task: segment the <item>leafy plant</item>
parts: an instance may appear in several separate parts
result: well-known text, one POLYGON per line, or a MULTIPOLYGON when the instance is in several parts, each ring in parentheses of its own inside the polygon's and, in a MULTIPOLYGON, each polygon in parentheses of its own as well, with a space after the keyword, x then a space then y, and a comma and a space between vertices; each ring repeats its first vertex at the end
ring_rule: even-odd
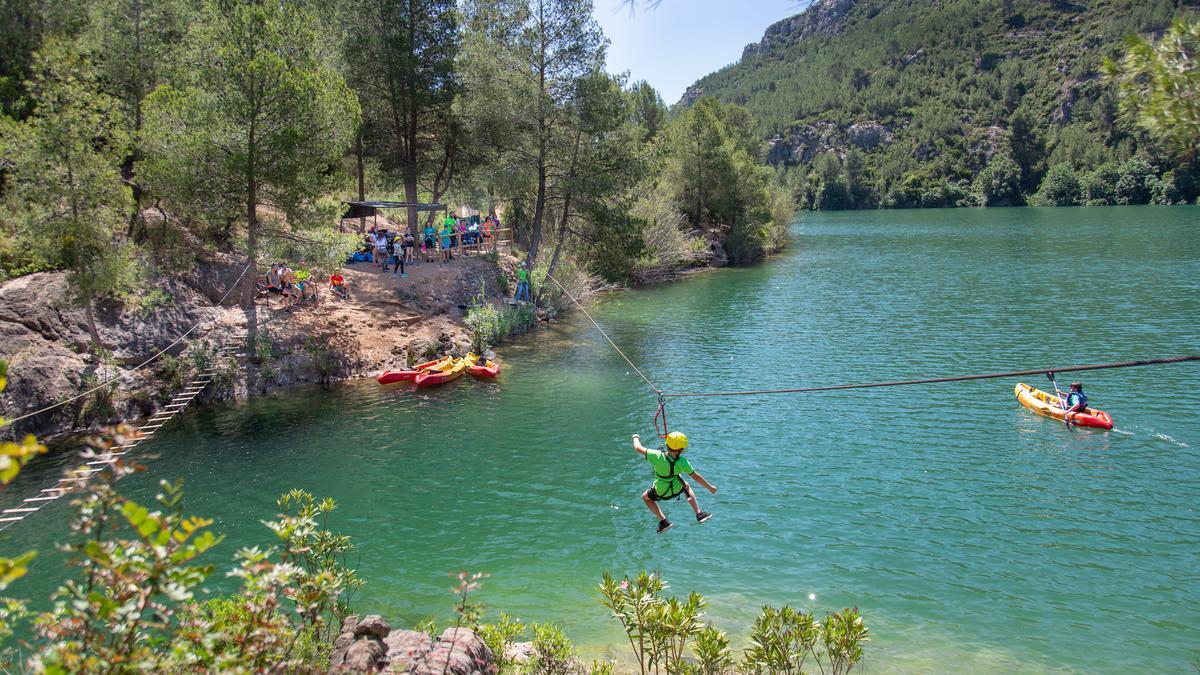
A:
POLYGON ((574 671, 575 649, 559 626, 550 624, 534 624, 532 628, 533 636, 533 654, 527 668, 527 672, 536 675, 567 675, 574 671))
MULTIPOLYGON (((497 665, 502 673, 513 665, 507 657, 508 648, 526 634, 526 626, 519 620, 513 620, 507 613, 501 612, 496 623, 482 624, 476 626, 474 630, 483 640, 491 652, 497 665)), ((435 632, 427 631, 431 634, 435 632)))
POLYGON ((471 348, 474 353, 482 355, 488 350, 492 342, 502 337, 501 328, 501 315, 487 299, 485 284, 481 279, 479 293, 472 305, 465 316, 464 323, 470 335, 471 348))

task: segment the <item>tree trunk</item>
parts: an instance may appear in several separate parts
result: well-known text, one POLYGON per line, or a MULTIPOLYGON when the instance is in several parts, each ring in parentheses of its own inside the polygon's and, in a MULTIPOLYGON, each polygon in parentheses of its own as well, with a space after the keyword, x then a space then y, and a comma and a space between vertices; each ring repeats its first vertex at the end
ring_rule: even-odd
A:
MULTIPOLYGON (((243 279, 243 307, 246 315, 247 335, 247 353, 253 356, 257 337, 256 285, 258 264, 258 226, 256 210, 257 204, 256 153, 256 124, 253 118, 250 124, 247 147, 246 197, 247 237, 247 262, 248 268, 243 279)), ((248 357, 246 369, 247 391, 253 391, 256 384, 256 369, 248 357)))
POLYGON ((88 326, 89 333, 92 341, 92 353, 95 354, 103 347, 101 340, 95 321, 93 307, 93 301, 90 296, 85 303, 85 314, 88 326))
MULTIPOLYGON (((358 196, 359 201, 365 201, 365 187, 364 154, 362 140, 362 132, 361 128, 356 136, 356 142, 355 151, 357 164, 358 196)), ((365 216, 360 215, 359 220, 360 222, 359 235, 366 233, 365 216)))
POLYGON ((546 197, 546 185, 547 181, 545 161, 543 152, 543 158, 539 161, 538 174, 538 185, 532 229, 526 262, 531 273, 535 267, 542 236, 542 225, 545 213, 546 197))

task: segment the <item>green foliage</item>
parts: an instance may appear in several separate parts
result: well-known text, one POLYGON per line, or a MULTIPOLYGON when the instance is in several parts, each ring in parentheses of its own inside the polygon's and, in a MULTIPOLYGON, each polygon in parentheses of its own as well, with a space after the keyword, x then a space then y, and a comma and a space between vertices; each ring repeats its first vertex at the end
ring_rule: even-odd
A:
POLYGON ((973 184, 973 188, 981 206, 1005 206, 1019 203, 1020 195, 1021 171, 1020 167, 1009 155, 999 154, 990 160, 983 170, 978 174, 973 184))
MULTIPOLYGON (((707 603, 702 596, 692 593, 686 601, 660 595, 668 587, 658 576, 643 572, 633 578, 625 577, 619 581, 606 572, 600 584, 601 601, 623 628, 642 674, 653 672, 714 674, 734 672, 735 664, 728 637, 722 632, 701 622, 702 612, 707 603), (690 647, 695 661, 683 658, 690 647)), ((769 606, 763 608, 751 631, 750 644, 737 670, 749 673, 802 673, 810 658, 823 673, 845 675, 863 658, 862 646, 869 638, 869 633, 856 609, 847 609, 829 615, 820 623, 811 615, 785 606, 778 609, 769 606)))
POLYGON ((840 16, 790 18, 788 28, 772 27, 760 45, 752 45, 739 62, 700 79, 683 99, 694 106, 696 93, 744 106, 752 113, 754 137, 772 143, 768 161, 802 175, 795 182, 804 207, 847 208, 938 206, 973 202, 959 187, 972 181, 994 154, 1008 154, 1020 169, 1019 195, 1032 194, 1049 168, 1067 162, 1080 176, 1109 161, 1121 162, 1140 152, 1161 169, 1178 160, 1194 164, 1198 109, 1195 19, 1173 20, 1184 6, 1174 0, 1106 0, 1050 3, 1037 0, 915 0, 903 3, 857 0, 840 16), (860 175, 828 171, 821 156, 829 151, 841 159, 859 150, 868 158, 860 175), (1100 77, 1105 56, 1117 59, 1107 79, 1100 77), (1159 35, 1157 42, 1135 37, 1123 51, 1122 40, 1128 35, 1159 35), (854 126, 886 130, 877 135, 852 132, 854 126), (931 43, 928 35, 947 36, 931 43))
POLYGON ((1134 156, 1119 166, 1119 176, 1115 186, 1116 202, 1122 205, 1149 203, 1153 185, 1158 181, 1156 168, 1148 162, 1143 156, 1134 156))
POLYGON ((92 316, 92 303, 99 298, 130 296, 140 285, 140 269, 133 260, 134 251, 121 235, 132 207, 129 189, 122 181, 118 166, 127 153, 128 138, 120 124, 121 116, 117 101, 101 92, 95 69, 88 56, 70 44, 55 40, 46 43, 36 56, 30 94, 35 106, 33 115, 22 125, 0 124, 0 152, 13 163, 9 176, 14 196, 33 207, 24 220, 28 229, 21 239, 52 264, 69 270, 68 278, 80 305, 86 308, 93 341, 98 347, 100 342, 92 316))
POLYGON ((1106 162, 1084 176, 1080 182, 1082 194, 1083 204, 1091 206, 1113 205, 1117 204, 1116 185, 1120 177, 1120 171, 1118 165, 1114 162, 1106 162))
POLYGON ((770 234, 771 229, 788 226, 773 219, 773 196, 769 170, 758 163, 758 143, 752 135, 749 114, 744 108, 722 105, 714 98, 704 98, 672 120, 665 134, 663 179, 658 186, 671 196, 691 227, 719 226, 725 229, 725 249, 734 263, 751 262, 770 252, 767 244, 774 239, 770 234))
POLYGON ((1116 84, 1120 97, 1120 109, 1124 118, 1171 148, 1177 157, 1195 158, 1200 146, 1200 60, 1196 57, 1200 49, 1200 19, 1180 17, 1174 20, 1166 32, 1154 44, 1139 35, 1127 36, 1127 49, 1120 61, 1106 60, 1104 69, 1108 80, 1116 84))
POLYGON ((533 654, 525 671, 533 675, 568 675, 575 672, 574 663, 576 659, 575 649, 559 626, 550 624, 535 624, 531 626, 533 634, 533 654))
POLYGON ((312 13, 297 3, 250 3, 207 0, 189 32, 177 79, 154 90, 145 101, 145 158, 137 169, 148 187, 214 234, 226 233, 238 217, 245 218, 250 264, 256 264, 258 234, 287 237, 282 223, 263 229, 258 225, 257 207, 269 207, 283 216, 292 231, 327 225, 330 210, 319 198, 338 182, 334 172, 358 125, 360 105, 339 74, 323 59, 318 25, 312 13))
POLYGON ((719 675, 732 671, 735 661, 730 646, 730 642, 726 633, 711 626, 707 626, 696 635, 693 649, 697 663, 697 669, 700 675, 719 675))
MULTIPOLYGON (((498 619, 497 623, 482 624, 474 626, 474 632, 478 634, 488 647, 493 656, 500 671, 505 672, 514 665, 507 659, 507 648, 521 639, 526 634, 526 626, 519 620, 513 620, 507 613, 501 612, 498 619)), ((436 629, 427 632, 432 635, 436 634, 436 629)))
POLYGON ((468 310, 464 319, 464 323, 469 333, 473 354, 484 355, 493 342, 505 337, 507 333, 501 333, 501 313, 487 300, 485 284, 481 279, 479 293, 472 305, 468 310))
POLYGON ((1065 163, 1053 166, 1044 177, 1037 193, 1030 200, 1030 204, 1038 206, 1069 206, 1078 205, 1081 201, 1081 191, 1080 180, 1070 165, 1065 163))

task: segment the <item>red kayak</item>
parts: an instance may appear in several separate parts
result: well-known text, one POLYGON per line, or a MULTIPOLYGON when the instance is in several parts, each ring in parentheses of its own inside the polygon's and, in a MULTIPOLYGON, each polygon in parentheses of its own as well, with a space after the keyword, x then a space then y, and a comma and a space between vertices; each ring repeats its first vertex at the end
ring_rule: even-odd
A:
POLYGON ((415 383, 418 388, 428 387, 446 383, 459 378, 465 371, 469 364, 467 359, 456 359, 448 366, 442 366, 441 369, 424 372, 416 377, 415 383))
POLYGON ((380 384, 390 384, 405 381, 414 381, 421 374, 427 371, 437 369, 443 366, 448 365, 451 360, 451 356, 445 356, 438 359, 417 365, 413 369, 396 371, 386 371, 376 378, 380 384))
POLYGON ((500 364, 493 361, 486 361, 486 363, 480 363, 477 361, 468 366, 467 371, 470 375, 481 378, 487 378, 494 379, 500 371, 500 364))

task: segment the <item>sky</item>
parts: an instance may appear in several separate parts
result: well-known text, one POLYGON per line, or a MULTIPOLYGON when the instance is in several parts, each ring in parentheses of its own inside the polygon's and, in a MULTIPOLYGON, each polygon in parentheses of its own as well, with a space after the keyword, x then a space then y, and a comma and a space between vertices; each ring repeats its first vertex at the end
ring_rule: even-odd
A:
POLYGON ((633 81, 645 79, 661 92, 665 104, 672 105, 677 102, 686 88, 700 78, 738 60, 747 44, 759 41, 768 26, 779 20, 799 13, 807 3, 800 0, 663 0, 653 9, 642 0, 632 16, 625 0, 595 0, 595 16, 611 43, 608 52, 608 70, 613 73, 629 72, 633 81))

